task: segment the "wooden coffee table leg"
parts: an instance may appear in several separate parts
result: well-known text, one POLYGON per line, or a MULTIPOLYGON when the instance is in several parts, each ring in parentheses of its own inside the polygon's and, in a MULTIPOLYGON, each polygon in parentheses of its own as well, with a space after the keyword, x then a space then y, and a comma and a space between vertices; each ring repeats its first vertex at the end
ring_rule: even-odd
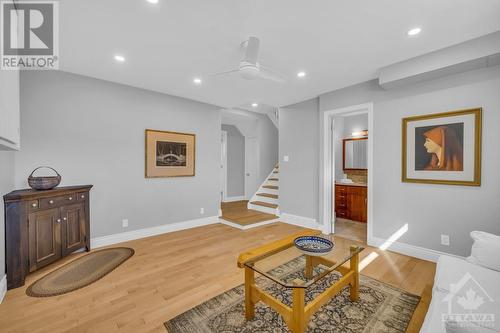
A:
MULTIPOLYGON (((305 288, 293 288, 292 311, 292 323, 290 328, 293 333, 304 333, 306 325, 305 312, 305 288)), ((303 281, 297 279, 293 281, 295 285, 302 285, 303 281)))
POLYGON ((254 318, 255 314, 255 305, 253 301, 252 300, 252 289, 255 285, 255 279, 254 272, 251 268, 245 267, 245 316, 247 320, 250 320, 254 318))
POLYGON ((313 257, 306 255, 306 261, 305 272, 305 276, 307 279, 311 279, 313 274, 313 269, 314 265, 313 261, 313 257))
MULTIPOLYGON (((354 272, 350 286, 350 297, 351 301, 358 301, 359 299, 359 253, 355 253, 350 260, 350 270, 354 272)), ((353 252, 357 250, 357 246, 351 246, 349 251, 353 252)))

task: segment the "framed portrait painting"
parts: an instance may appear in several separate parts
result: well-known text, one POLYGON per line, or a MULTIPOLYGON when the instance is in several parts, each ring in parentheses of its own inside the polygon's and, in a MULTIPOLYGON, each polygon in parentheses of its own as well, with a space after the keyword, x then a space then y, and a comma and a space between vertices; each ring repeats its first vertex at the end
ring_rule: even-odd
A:
POLYGON ((195 135, 193 134, 146 129, 145 134, 145 175, 147 178, 160 177, 170 177, 195 176, 195 135))
POLYGON ((481 186, 481 136, 482 108, 472 109, 404 118, 402 122, 403 139, 402 182, 408 182, 456 185, 481 186))

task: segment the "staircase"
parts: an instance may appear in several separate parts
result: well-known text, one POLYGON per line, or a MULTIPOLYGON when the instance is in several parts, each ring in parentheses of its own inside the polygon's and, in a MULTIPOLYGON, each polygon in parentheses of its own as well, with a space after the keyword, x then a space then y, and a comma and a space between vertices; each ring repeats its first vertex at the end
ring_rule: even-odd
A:
POLYGON ((279 216, 279 173, 279 165, 276 165, 273 170, 256 192, 251 199, 248 204, 248 209, 251 209, 279 216))

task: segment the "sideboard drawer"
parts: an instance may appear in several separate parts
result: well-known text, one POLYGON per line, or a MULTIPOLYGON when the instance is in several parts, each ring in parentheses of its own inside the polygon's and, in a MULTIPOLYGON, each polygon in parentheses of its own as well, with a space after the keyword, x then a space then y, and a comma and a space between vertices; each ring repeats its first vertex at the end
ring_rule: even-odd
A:
POLYGON ((77 193, 76 196, 77 201, 82 201, 86 200, 87 196, 87 193, 83 192, 81 193, 77 193))
POLYGON ((77 201, 77 195, 76 193, 73 193, 62 196, 58 196, 56 197, 46 198, 40 199, 40 207, 41 209, 45 209, 54 207, 70 203, 74 201, 77 201))
POLYGON ((28 208, 29 212, 31 212, 39 209, 39 200, 32 200, 28 202, 28 208))

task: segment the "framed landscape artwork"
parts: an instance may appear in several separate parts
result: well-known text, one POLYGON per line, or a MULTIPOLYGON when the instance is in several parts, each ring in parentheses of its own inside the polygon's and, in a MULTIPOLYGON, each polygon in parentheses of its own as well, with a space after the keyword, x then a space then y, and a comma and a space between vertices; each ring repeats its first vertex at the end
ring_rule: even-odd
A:
POLYGON ((193 134, 154 130, 147 129, 145 132, 145 149, 146 153, 145 168, 145 175, 147 178, 158 177, 170 177, 195 176, 195 135, 193 134))
POLYGON ((481 136, 482 108, 464 110, 405 118, 402 122, 403 140, 402 181, 406 182, 457 185, 481 186, 481 136))

